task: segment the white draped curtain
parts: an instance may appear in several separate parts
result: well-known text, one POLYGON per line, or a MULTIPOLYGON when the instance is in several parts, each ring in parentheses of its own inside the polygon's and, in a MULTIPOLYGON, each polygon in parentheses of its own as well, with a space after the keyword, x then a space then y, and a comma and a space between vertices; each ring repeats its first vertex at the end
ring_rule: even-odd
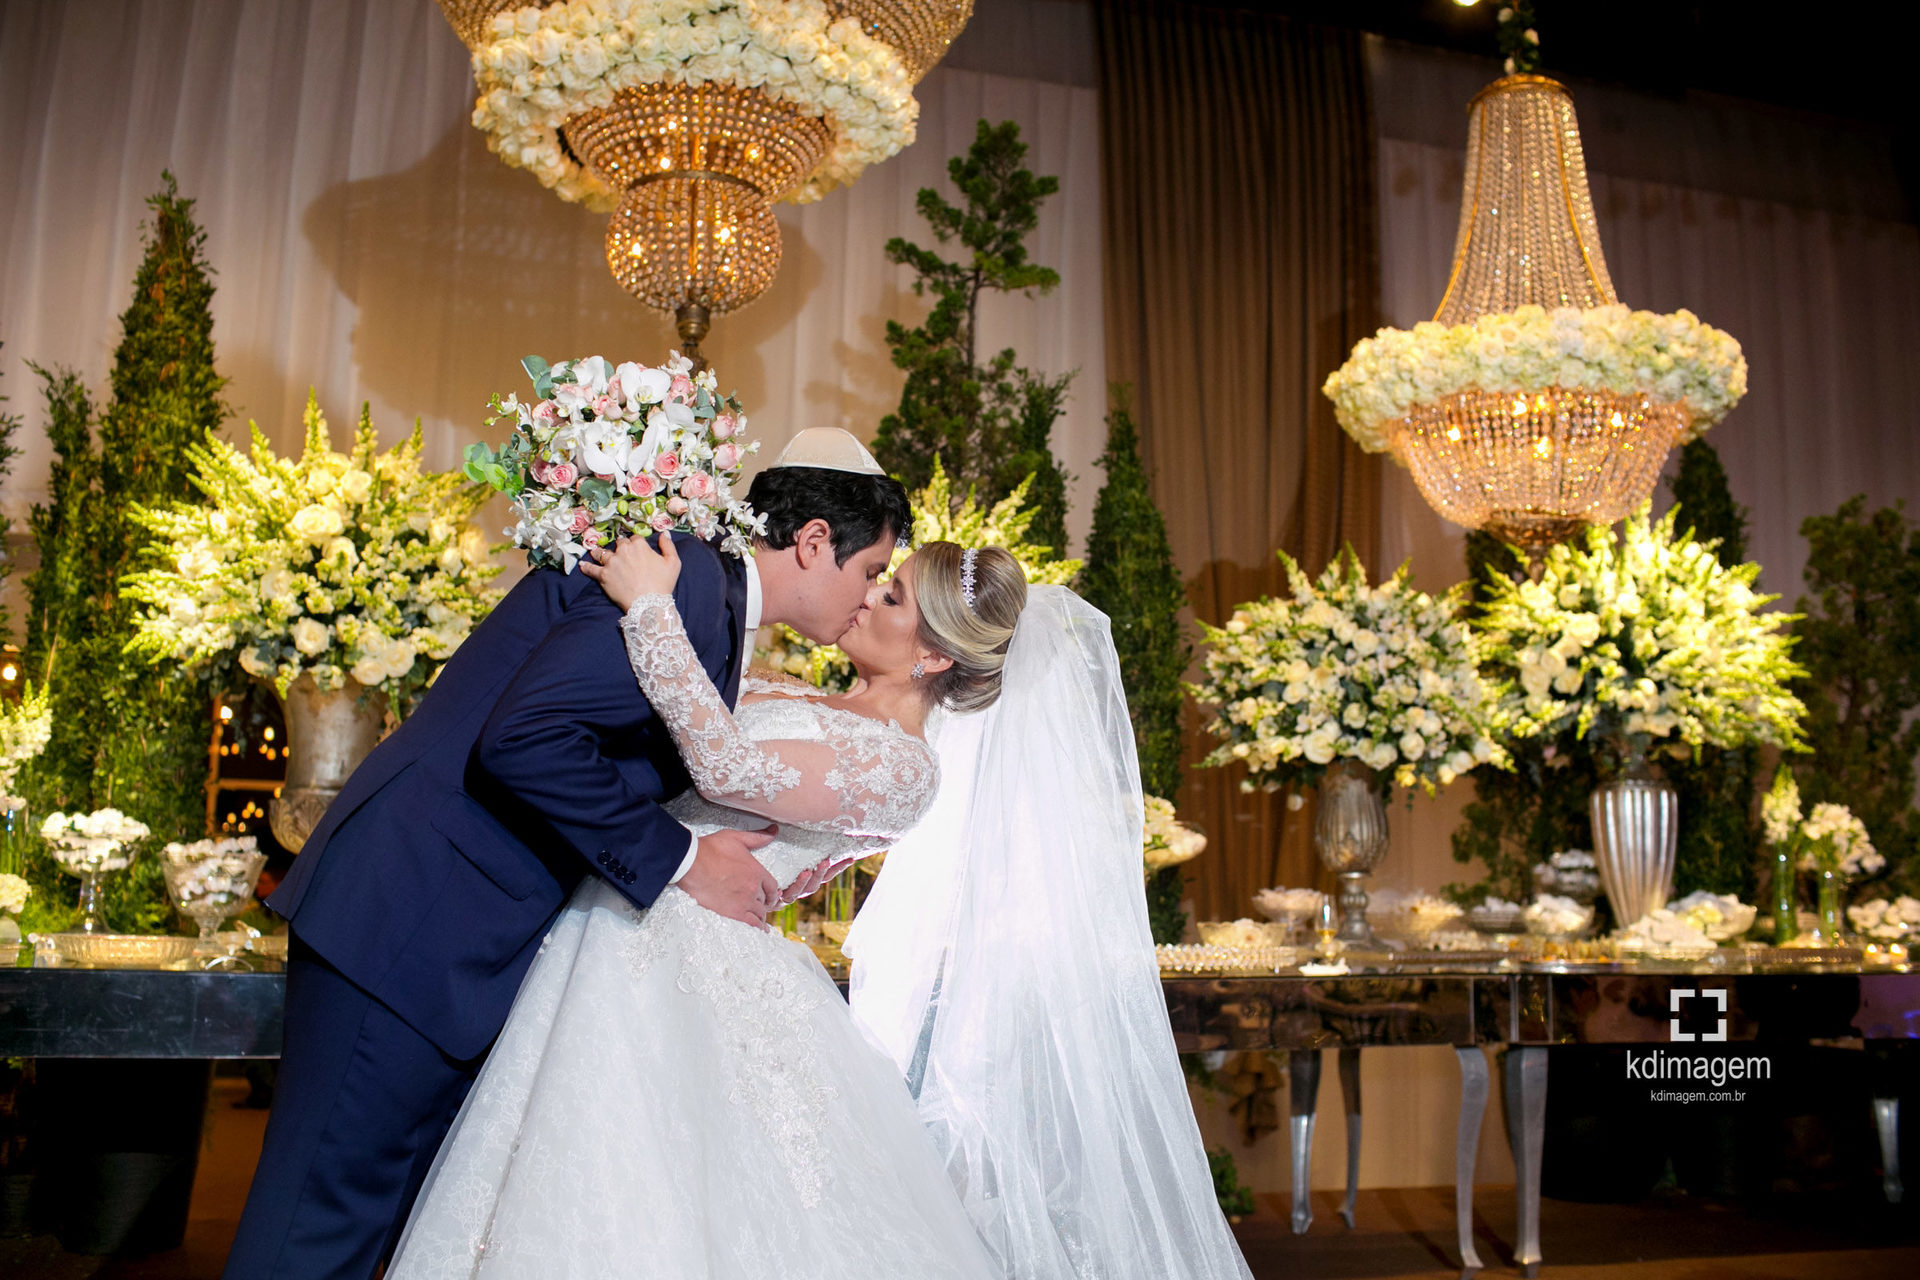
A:
MULTIPOLYGON (((468 121, 473 94, 465 49, 429 0, 6 0, 0 21, 0 390, 29 424, 3 497, 18 538, 25 507, 44 496, 49 456, 28 362, 70 366, 103 388, 139 253, 144 203, 169 168, 196 205, 216 279, 214 344, 237 422, 253 418, 281 449, 297 448, 300 411, 312 387, 341 444, 363 400, 389 444, 421 421, 430 466, 455 467, 466 444, 482 437, 489 393, 524 390, 522 355, 662 358, 676 341, 669 323, 615 286, 603 260, 604 217, 567 204, 492 156, 468 121)), ((887 319, 915 322, 929 306, 881 253, 889 236, 932 242, 913 205, 918 187, 946 184, 946 160, 971 144, 978 119, 1018 121, 1035 171, 1061 179, 1030 242, 1033 260, 1058 269, 1063 284, 1049 298, 991 298, 981 311, 982 350, 1013 346, 1023 362, 1051 375, 1077 370, 1074 394, 1053 443, 1078 482, 1073 533, 1084 538, 1103 437, 1104 391, 1096 91, 1053 80, 938 67, 922 85, 918 144, 813 206, 779 208, 786 258, 773 288, 743 312, 719 318, 705 349, 727 389, 740 391, 767 459, 803 426, 840 424, 865 439, 896 403, 903 375, 892 367, 882 336, 887 319)), ((974 38, 972 65, 996 65, 992 43, 974 38)), ((1060 38, 1024 17, 1035 38, 1060 38)))

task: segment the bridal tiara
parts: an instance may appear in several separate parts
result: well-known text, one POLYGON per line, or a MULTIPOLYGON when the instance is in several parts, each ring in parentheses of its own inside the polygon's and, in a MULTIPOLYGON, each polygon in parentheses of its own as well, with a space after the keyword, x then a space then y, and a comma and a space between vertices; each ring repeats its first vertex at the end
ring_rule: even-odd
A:
POLYGON ((966 605, 971 612, 975 608, 975 563, 978 553, 976 548, 968 548, 963 551, 960 584, 961 594, 966 605))

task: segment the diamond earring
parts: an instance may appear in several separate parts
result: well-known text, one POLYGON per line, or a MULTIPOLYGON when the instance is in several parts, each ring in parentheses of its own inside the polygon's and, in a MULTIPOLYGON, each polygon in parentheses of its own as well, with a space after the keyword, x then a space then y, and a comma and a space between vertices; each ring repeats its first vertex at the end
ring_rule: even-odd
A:
POLYGON ((916 661, 910 673, 911 678, 917 680, 923 678, 925 673, 924 662, 920 661, 916 661))

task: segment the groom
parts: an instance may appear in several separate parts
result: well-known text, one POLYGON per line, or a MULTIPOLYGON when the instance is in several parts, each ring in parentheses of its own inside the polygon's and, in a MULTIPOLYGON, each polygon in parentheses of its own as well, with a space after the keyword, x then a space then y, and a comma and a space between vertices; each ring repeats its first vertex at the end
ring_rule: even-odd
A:
MULTIPOLYGON (((369 1278, 393 1249, 409 1208, 554 916, 586 874, 598 874, 642 908, 671 883, 719 914, 760 925, 781 891, 752 854, 771 834, 724 830, 696 839, 660 806, 690 784, 669 736, 637 689, 614 606, 583 573, 529 572, 451 658, 418 709, 358 767, 268 904, 292 923, 283 1059, 263 1152, 224 1275, 230 1280, 369 1278)), ((824 643, 843 633, 912 522, 905 493, 844 430, 805 430, 752 486, 747 499, 768 524, 749 562, 675 534, 683 563, 675 600, 704 668, 732 705, 757 626, 780 622, 824 643)))

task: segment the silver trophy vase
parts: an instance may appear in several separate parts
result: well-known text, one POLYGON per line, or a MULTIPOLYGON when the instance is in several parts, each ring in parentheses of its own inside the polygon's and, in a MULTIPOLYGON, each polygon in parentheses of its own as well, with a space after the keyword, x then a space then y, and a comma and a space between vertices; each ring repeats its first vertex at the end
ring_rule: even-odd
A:
POLYGON ((1668 902, 1673 889, 1680 807, 1674 787, 1637 763, 1628 767, 1621 777, 1597 787, 1589 800, 1597 867, 1618 925, 1625 928, 1668 902))

